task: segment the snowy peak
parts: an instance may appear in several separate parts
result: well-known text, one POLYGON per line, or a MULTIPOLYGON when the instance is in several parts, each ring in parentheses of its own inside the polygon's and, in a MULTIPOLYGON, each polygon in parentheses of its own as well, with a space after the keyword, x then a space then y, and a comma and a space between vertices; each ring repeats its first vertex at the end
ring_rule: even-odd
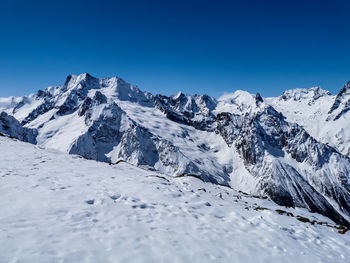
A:
POLYGON ((238 90, 233 93, 227 94, 222 95, 218 100, 218 104, 215 110, 215 113, 218 114, 221 112, 226 112, 236 114, 246 114, 251 115, 256 113, 264 109, 265 105, 264 101, 259 93, 255 95, 242 90, 238 90))
POLYGON ((49 114, 53 116, 57 115, 62 116, 70 114, 76 111, 87 98, 93 98, 100 99, 94 96, 97 91, 104 95, 108 99, 112 101, 116 100, 121 101, 128 101, 133 103, 137 103, 143 106, 152 107, 153 105, 152 95, 148 93, 140 91, 137 87, 126 82, 122 78, 115 77, 99 79, 94 77, 87 73, 77 75, 69 75, 66 80, 63 86, 53 86, 49 87, 43 91, 41 89, 35 94, 17 99, 12 107, 10 102, 8 100, 4 100, 3 104, 7 104, 6 108, 8 112, 14 115, 24 125, 28 125, 38 118, 40 115, 49 114))
POLYGON ((173 98, 175 100, 180 100, 186 97, 186 95, 181 91, 179 91, 176 95, 172 95, 171 98, 173 98))
POLYGON ((264 101, 261 95, 259 94, 261 93, 256 93, 255 97, 257 105, 259 103, 265 102, 264 101))
POLYGON ((313 103, 320 98, 326 96, 331 96, 331 94, 329 91, 325 90, 320 87, 311 87, 313 88, 309 88, 303 89, 299 88, 285 91, 281 96, 280 99, 285 101, 289 100, 300 101, 307 101, 307 103, 311 104, 313 103))
POLYGON ((83 73, 85 74, 75 75, 71 75, 67 76, 65 83, 63 86, 65 90, 68 89, 76 88, 80 83, 81 87, 86 87, 90 89, 98 89, 99 87, 99 79, 96 78, 87 73, 83 73))
POLYGON ((205 111, 208 112, 214 110, 216 106, 216 100, 213 98, 205 94, 203 95, 186 95, 180 91, 178 94, 170 96, 169 101, 169 102, 173 109, 178 111, 181 112, 196 113, 201 111, 205 111))
POLYGON ((151 98, 150 94, 140 91, 137 87, 126 82, 122 79, 117 77, 104 78, 100 79, 94 77, 87 73, 79 75, 72 75, 68 76, 66 81, 63 87, 63 91, 70 90, 76 90, 80 93, 85 95, 85 97, 90 90, 100 90, 104 93, 109 97, 113 97, 125 101, 129 101, 139 103, 145 106, 151 106, 151 98))

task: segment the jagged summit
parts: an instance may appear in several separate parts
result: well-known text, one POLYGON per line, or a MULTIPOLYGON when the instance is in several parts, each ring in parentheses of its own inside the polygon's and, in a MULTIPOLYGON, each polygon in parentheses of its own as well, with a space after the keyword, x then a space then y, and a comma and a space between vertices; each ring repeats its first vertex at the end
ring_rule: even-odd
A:
POLYGON ((333 104, 329 111, 330 116, 329 116, 328 120, 332 120, 330 119, 336 120, 343 116, 346 113, 350 110, 350 81, 344 85, 344 86, 337 95, 333 104))
POLYGON ((317 86, 318 87, 306 88, 300 88, 288 90, 284 91, 280 98, 285 101, 290 100, 298 101, 307 100, 308 103, 312 103, 320 98, 324 96, 331 96, 331 93, 327 90, 322 89, 321 87, 317 86))
POLYGON ((264 101, 261 95, 259 94, 261 93, 256 93, 255 97, 256 101, 256 103, 263 102, 264 101))
POLYGON ((169 97, 173 98, 174 100, 178 100, 183 98, 187 96, 181 91, 180 91, 176 94, 169 97))

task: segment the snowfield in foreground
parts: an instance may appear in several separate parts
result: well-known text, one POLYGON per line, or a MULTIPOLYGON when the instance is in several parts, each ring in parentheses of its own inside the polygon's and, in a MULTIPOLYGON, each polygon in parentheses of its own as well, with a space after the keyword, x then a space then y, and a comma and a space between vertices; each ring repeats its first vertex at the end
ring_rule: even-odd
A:
POLYGON ((350 233, 339 234, 337 229, 322 225, 306 223, 297 220, 297 215, 319 222, 327 222, 334 225, 328 218, 299 209, 281 207, 268 200, 251 197, 222 186, 205 183, 194 177, 173 177, 141 169, 126 163, 114 165, 82 159, 81 157, 42 149, 33 145, 4 137, 0 138, 0 262, 186 262, 349 262, 350 254, 350 233), (294 216, 288 216, 277 209, 292 213, 294 216))

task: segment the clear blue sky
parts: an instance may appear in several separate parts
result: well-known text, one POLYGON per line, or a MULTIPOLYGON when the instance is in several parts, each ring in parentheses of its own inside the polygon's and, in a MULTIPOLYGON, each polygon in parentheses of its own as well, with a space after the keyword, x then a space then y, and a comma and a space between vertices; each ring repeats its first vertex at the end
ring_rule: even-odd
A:
POLYGON ((145 90, 153 93, 172 94, 180 90, 186 93, 206 93, 216 97, 225 92, 231 92, 237 89, 243 89, 254 93, 258 91, 264 96, 278 95, 286 89, 319 85, 335 94, 350 77, 350 1, 343 0, 323 1, 306 0, 260 1, 241 0, 222 1, 218 0, 184 1, 135 1, 131 0, 117 1, 64 1, 32 1, 0 0, 0 97, 25 95, 48 86, 63 84, 67 75, 88 72, 96 77, 119 76, 145 90))

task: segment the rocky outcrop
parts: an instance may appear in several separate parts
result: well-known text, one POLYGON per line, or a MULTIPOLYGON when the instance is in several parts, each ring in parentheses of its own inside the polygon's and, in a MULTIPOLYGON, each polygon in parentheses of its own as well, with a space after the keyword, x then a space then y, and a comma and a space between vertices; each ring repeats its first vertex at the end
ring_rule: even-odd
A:
POLYGON ((0 112, 0 133, 8 136, 16 138, 22 141, 31 143, 35 144, 36 142, 36 137, 38 133, 37 130, 33 129, 24 128, 13 116, 11 116, 4 112, 0 112))
POLYGON ((330 116, 326 119, 329 120, 336 120, 345 115, 350 109, 350 82, 347 82, 337 95, 333 104, 330 110, 329 111, 330 116))
POLYGON ((195 96, 186 95, 180 92, 176 95, 168 97, 161 95, 156 95, 154 99, 156 107, 166 114, 167 118, 171 120, 195 127, 197 129, 209 131, 213 131, 213 125, 215 121, 215 116, 212 111, 215 109, 217 103, 215 99, 207 95, 193 95, 195 96))

